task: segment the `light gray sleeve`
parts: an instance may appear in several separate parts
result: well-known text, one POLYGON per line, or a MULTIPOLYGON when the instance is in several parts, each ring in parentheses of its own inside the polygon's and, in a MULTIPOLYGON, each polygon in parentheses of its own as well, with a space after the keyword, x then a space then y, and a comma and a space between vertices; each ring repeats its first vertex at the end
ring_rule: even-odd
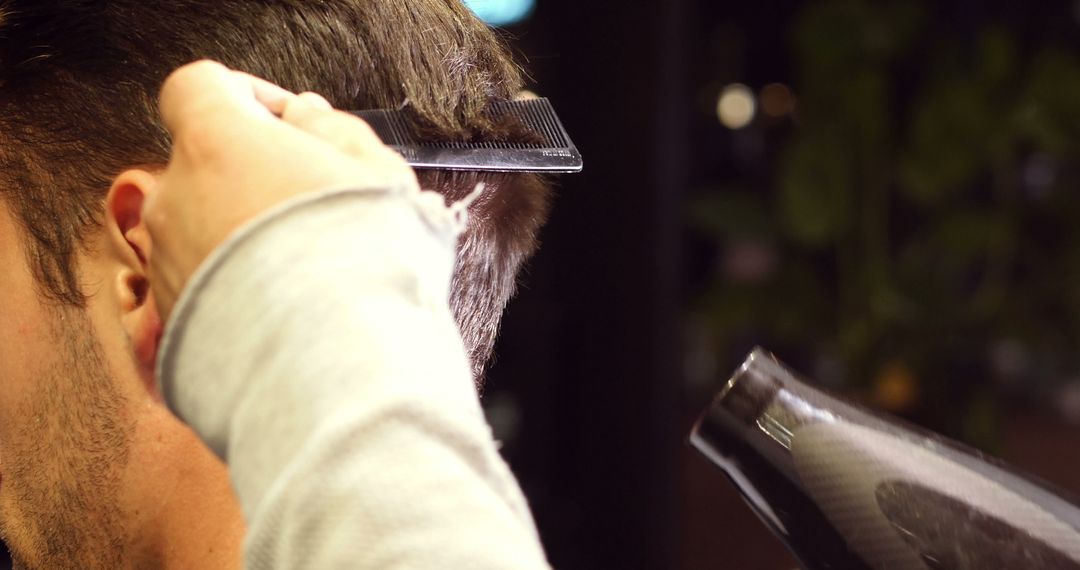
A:
POLYGON ((479 405, 463 349, 447 301, 459 223, 438 195, 403 187, 395 190, 347 190, 304 195, 263 215, 234 234, 202 266, 185 289, 167 327, 158 362, 158 382, 168 404, 227 463, 249 527, 245 555, 247 568, 456 569, 548 568, 533 523, 517 483, 499 455, 479 405))

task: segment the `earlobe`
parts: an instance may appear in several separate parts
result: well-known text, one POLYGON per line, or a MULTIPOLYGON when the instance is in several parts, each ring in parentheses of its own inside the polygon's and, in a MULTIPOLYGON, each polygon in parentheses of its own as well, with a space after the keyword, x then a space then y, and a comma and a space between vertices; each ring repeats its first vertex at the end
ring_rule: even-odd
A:
POLYGON ((163 401, 155 380, 156 358, 164 326, 160 319, 156 305, 151 298, 152 294, 148 292, 144 301, 140 307, 126 315, 124 324, 131 343, 135 363, 144 386, 152 397, 159 402, 163 401))

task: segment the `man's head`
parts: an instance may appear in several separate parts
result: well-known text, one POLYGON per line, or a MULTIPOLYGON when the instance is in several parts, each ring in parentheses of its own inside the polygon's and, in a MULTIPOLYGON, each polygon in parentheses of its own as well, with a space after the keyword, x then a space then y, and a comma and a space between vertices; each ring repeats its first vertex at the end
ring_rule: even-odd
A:
MULTIPOLYGON (((419 131, 429 138, 470 138, 505 132, 484 117, 489 102, 510 98, 520 87, 520 75, 493 34, 455 0, 183 0, 164 2, 140 0, 0 0, 0 292, 0 527, 18 555, 35 566, 121 567, 140 555, 144 564, 157 552, 140 525, 154 523, 156 511, 145 509, 147 489, 163 479, 151 477, 178 455, 199 456, 187 464, 215 468, 212 461, 155 401, 148 379, 160 326, 146 297, 145 256, 150 248, 138 218, 140 195, 153 188, 153 176, 168 158, 169 140, 157 120, 156 95, 162 81, 171 70, 194 59, 209 58, 268 79, 294 91, 318 91, 339 108, 406 108, 419 131)), ((450 298, 478 379, 489 356, 504 305, 512 293, 520 264, 536 249, 536 233, 547 214, 548 188, 540 178, 527 175, 421 172, 421 185, 458 200, 482 180, 489 188, 472 207, 450 298)), ((235 505, 222 508, 235 516, 235 505)))

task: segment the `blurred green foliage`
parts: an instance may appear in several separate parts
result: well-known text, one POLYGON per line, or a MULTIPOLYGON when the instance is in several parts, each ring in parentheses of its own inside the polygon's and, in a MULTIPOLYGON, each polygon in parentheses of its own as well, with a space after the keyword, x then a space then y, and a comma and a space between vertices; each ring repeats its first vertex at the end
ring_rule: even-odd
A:
POLYGON ((1053 369, 1030 369, 1029 374, 1049 376, 1079 369, 1074 354, 1080 345, 1080 204, 1073 186, 1080 157, 1080 58, 1054 45, 1021 45, 1005 23, 987 26, 972 37, 948 33, 929 18, 935 3, 831 0, 808 3, 793 28, 792 45, 797 66, 798 115, 780 154, 771 189, 734 189, 707 194, 691 206, 694 224, 730 247, 749 242, 767 245, 778 259, 765 273, 749 279, 718 277, 697 310, 708 317, 720 346, 747 332, 774 344, 803 347, 807 352, 841 363, 837 375, 852 388, 871 395, 884 370, 902 366, 918 399, 894 406, 943 431, 993 448, 995 436, 993 398, 987 397, 997 371, 991 366, 993 348, 1003 340, 1021 346, 1053 369))

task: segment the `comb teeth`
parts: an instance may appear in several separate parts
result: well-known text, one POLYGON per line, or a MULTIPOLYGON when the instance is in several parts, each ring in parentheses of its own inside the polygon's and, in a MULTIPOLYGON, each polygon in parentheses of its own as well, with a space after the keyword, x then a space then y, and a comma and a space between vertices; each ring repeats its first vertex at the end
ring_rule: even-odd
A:
POLYGON ((564 148, 570 146, 567 135, 548 100, 544 99, 537 99, 533 100, 500 102, 491 106, 496 114, 515 116, 543 139, 543 144, 523 144, 520 148, 534 148, 553 147, 564 148))
POLYGON ((494 116, 513 116, 541 140, 537 142, 471 141, 418 141, 411 135, 402 112, 391 110, 352 111, 367 122, 384 143, 401 153, 411 165, 417 168, 487 171, 579 172, 582 166, 581 158, 547 99, 532 100, 499 102, 492 104, 491 111, 494 116))
POLYGON ((417 143, 409 133, 404 119, 401 115, 388 111, 377 110, 373 111, 355 112, 368 122, 385 144, 393 146, 398 145, 416 145, 417 143))

